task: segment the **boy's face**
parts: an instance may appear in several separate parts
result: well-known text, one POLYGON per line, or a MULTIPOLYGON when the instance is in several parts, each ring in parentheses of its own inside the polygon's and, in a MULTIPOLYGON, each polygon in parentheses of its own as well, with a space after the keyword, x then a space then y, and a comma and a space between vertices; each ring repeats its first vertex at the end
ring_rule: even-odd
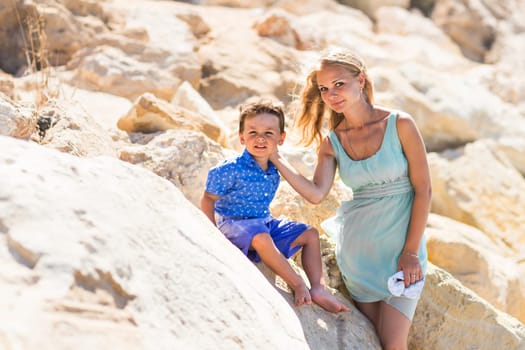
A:
POLYGON ((272 114, 266 113, 262 113, 251 117, 247 117, 244 123, 244 131, 239 133, 240 143, 245 146, 250 154, 256 158, 267 158, 276 150, 277 146, 283 144, 286 134, 280 132, 279 123, 279 118, 272 114))

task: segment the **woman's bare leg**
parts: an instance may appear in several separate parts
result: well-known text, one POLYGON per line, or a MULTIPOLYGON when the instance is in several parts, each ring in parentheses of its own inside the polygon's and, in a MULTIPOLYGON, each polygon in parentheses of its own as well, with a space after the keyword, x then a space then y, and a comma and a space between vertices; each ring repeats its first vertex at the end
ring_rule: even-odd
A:
POLYGON ((355 304, 358 309, 362 313, 370 320, 374 327, 378 336, 380 333, 380 315, 381 317, 380 310, 380 302, 361 303, 356 301, 355 304))
POLYGON ((395 349, 406 350, 407 348, 409 330, 412 322, 402 313, 393 307, 382 301, 379 302, 365 303, 356 302, 357 308, 371 321, 375 328, 384 350, 393 350, 395 349))
POLYGON ((411 322, 403 313, 384 302, 381 302, 381 323, 379 336, 384 350, 408 350, 408 338, 411 322))

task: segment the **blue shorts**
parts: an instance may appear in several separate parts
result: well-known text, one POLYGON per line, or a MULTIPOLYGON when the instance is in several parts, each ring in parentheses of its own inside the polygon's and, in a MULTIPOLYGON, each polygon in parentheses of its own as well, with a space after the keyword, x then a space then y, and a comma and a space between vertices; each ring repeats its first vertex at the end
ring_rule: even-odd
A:
POLYGON ((224 235, 229 240, 235 245, 253 262, 258 262, 261 260, 256 251, 250 249, 251 243, 253 239, 257 234, 264 233, 268 233, 271 237, 278 250, 287 258, 292 256, 301 249, 301 246, 290 247, 296 238, 310 227, 306 224, 284 219, 277 219, 272 217, 262 218, 248 218, 238 217, 218 216, 217 222, 217 226, 224 235))

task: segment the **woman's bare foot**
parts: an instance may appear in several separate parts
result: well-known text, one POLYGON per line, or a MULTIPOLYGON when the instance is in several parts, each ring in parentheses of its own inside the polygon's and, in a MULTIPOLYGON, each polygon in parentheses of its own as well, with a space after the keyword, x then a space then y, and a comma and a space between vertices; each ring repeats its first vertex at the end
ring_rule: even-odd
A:
POLYGON ((321 285, 310 288, 310 293, 312 300, 317 304, 326 310, 333 313, 344 312, 349 311, 349 308, 342 303, 325 289, 322 285, 321 285))
POLYGON ((297 287, 293 288, 294 298, 294 302, 296 306, 300 306, 306 304, 310 306, 312 302, 312 298, 308 289, 306 285, 302 284, 297 287))

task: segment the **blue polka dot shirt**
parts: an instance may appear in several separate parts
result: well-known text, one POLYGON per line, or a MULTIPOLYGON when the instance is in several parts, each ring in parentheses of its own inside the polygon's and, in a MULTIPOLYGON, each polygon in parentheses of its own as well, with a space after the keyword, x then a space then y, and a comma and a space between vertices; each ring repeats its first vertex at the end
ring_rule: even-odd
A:
POLYGON ((215 203, 215 210, 219 215, 226 216, 237 216, 259 218, 264 218, 270 216, 269 206, 274 197, 279 185, 280 179, 280 175, 273 164, 269 161, 267 171, 263 170, 246 149, 241 155, 221 162, 209 170, 206 185, 206 192, 220 197, 215 203))

